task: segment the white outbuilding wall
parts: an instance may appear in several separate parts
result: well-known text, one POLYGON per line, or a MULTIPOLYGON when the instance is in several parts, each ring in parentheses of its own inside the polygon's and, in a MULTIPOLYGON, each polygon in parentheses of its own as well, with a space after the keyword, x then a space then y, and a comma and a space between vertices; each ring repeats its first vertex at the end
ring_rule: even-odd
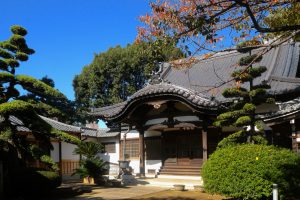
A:
MULTIPOLYGON (((160 160, 145 160, 145 172, 147 175, 148 170, 152 170, 151 171, 155 170, 155 173, 157 173, 159 169, 160 169, 162 165, 162 161, 160 160)), ((134 174, 139 173, 140 168, 139 159, 130 159, 130 166, 133 170, 134 174)), ((132 130, 126 135, 126 139, 139 139, 139 132, 136 130, 132 130)), ((145 131, 144 136, 145 138, 150 137, 154 137, 161 136, 161 132, 157 131, 145 131)), ((122 132, 121 135, 121 140, 125 140, 124 139, 125 132, 122 132)), ((119 157, 121 156, 120 154, 119 157)))

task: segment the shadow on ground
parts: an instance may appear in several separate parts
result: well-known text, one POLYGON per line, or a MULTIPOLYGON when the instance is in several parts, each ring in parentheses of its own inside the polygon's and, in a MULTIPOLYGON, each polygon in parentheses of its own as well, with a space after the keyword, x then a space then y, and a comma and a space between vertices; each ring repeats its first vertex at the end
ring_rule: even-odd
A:
MULTIPOLYGON (((146 198, 143 200, 195 200, 194 198, 180 197, 161 197, 163 198, 149 197, 151 198, 146 198)), ((139 198, 132 198, 137 200, 139 198)), ((125 200, 129 200, 131 199, 127 199, 125 200)))

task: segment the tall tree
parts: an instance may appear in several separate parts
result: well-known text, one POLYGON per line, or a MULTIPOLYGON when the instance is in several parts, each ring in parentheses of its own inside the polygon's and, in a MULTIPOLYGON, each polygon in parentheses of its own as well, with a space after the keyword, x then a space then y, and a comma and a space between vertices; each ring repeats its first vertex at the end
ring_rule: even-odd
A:
MULTIPOLYGON (((213 1, 207 0, 159 0, 150 4, 151 8, 151 13, 140 17, 141 21, 144 22, 144 26, 138 28, 138 34, 137 41, 146 40, 171 40, 179 45, 187 54, 192 55, 209 52, 215 53, 223 49, 244 40, 261 39, 259 40, 268 39, 270 33, 275 34, 286 32, 299 32, 300 26, 298 19, 293 16, 298 15, 297 9, 299 5, 298 1, 294 0, 268 0, 264 1, 252 0, 227 0, 229 1, 217 0, 213 1), (271 23, 267 18, 270 14, 275 14, 271 23), (286 20, 282 19, 290 13, 291 14, 286 20), (285 10, 289 11, 282 14, 277 13, 285 10), (277 18, 281 18, 279 24, 277 18)), ((291 38, 297 33, 282 35, 285 37, 291 38)), ((275 47, 274 42, 270 47, 275 47)))
MULTIPOLYGON (((50 137, 56 137, 77 144, 81 140, 53 128, 41 119, 37 114, 36 107, 32 102, 21 100, 22 96, 20 96, 19 87, 23 87, 23 92, 27 92, 41 98, 59 101, 66 98, 62 93, 41 81, 26 75, 17 75, 16 71, 20 65, 20 62, 27 61, 30 55, 34 53, 34 50, 28 47, 24 37, 27 35, 27 30, 20 26, 12 26, 11 28, 12 36, 7 40, 0 42, 0 126, 0 161, 7 161, 4 163, 11 163, 11 166, 6 166, 6 170, 12 170, 12 168, 17 166, 11 162, 14 155, 21 159, 19 164, 24 164, 25 157, 32 155, 33 151, 32 150, 36 148, 26 139, 26 135, 18 133, 18 123, 23 123, 24 126, 29 128, 34 138, 45 146, 51 148, 50 137), (22 121, 14 121, 14 117, 22 121)), ((43 153, 37 158, 43 160, 43 153)))
POLYGON ((92 63, 84 67, 80 75, 75 76, 73 83, 76 101, 78 108, 82 110, 87 110, 91 107, 99 107, 121 102, 125 100, 136 91, 142 88, 148 78, 153 70, 158 67, 158 62, 161 62, 176 59, 184 57, 184 54, 180 50, 170 43, 166 44, 159 40, 151 43, 144 43, 129 45, 123 48, 119 46, 110 49, 106 52, 95 55, 94 59, 92 63))

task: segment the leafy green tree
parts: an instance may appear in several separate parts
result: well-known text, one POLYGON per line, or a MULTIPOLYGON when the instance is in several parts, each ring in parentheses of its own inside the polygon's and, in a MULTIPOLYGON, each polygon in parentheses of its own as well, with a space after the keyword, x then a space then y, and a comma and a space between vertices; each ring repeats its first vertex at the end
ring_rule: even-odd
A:
MULTIPOLYGON (((19 133, 16 122, 12 122, 12 118, 15 117, 22 121, 23 125, 31 130, 32 135, 42 146, 51 148, 50 137, 55 137, 76 144, 80 143, 79 139, 61 131, 54 129, 40 118, 37 114, 37 107, 34 102, 22 100, 22 96, 20 95, 19 88, 22 87, 23 91, 34 95, 42 99, 50 99, 54 101, 59 101, 67 98, 57 90, 41 81, 26 75, 17 75, 16 71, 20 65, 20 62, 27 61, 30 55, 34 53, 34 50, 28 47, 25 38, 27 31, 23 27, 15 25, 11 27, 12 36, 7 40, 0 42, 0 126, 0 161, 5 161, 6 165, 5 166, 8 173, 14 168, 25 164, 26 158, 34 153, 32 150, 31 145, 26 138, 26 135, 19 133), (14 156, 20 159, 18 162, 12 162, 14 156)), ((44 160, 50 160, 40 155, 37 159, 44 160)))
POLYGON ((158 62, 173 60, 184 57, 183 53, 171 43, 167 44, 158 40, 151 43, 144 43, 128 45, 123 48, 119 46, 114 47, 103 53, 96 54, 92 63, 84 67, 81 73, 74 78, 73 85, 75 91, 76 105, 81 112, 92 107, 99 107, 121 102, 127 99, 132 94, 143 87, 146 81, 150 76, 151 72, 158 66, 158 62))
POLYGON ((261 143, 265 144, 268 142, 262 137, 261 133, 263 130, 261 122, 257 120, 255 116, 256 106, 265 103, 273 103, 274 99, 269 97, 265 91, 271 87, 262 81, 254 86, 254 79, 258 77, 268 69, 264 66, 253 67, 252 64, 259 62, 262 58, 262 56, 255 54, 251 54, 252 49, 247 46, 252 46, 253 43, 258 41, 248 41, 241 43, 238 47, 239 51, 244 53, 249 52, 249 55, 241 58, 238 63, 240 67, 239 69, 234 71, 231 75, 236 82, 234 87, 225 89, 223 92, 223 97, 233 99, 234 101, 229 110, 219 115, 214 123, 217 127, 230 126, 239 128, 240 130, 224 139, 219 143, 219 147, 222 147, 239 143, 261 143))

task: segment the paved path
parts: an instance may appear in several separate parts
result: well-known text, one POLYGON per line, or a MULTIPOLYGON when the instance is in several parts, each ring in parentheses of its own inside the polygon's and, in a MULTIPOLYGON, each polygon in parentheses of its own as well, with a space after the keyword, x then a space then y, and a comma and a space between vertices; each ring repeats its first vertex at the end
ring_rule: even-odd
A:
POLYGON ((128 199, 136 197, 143 195, 154 193, 166 190, 166 188, 157 187, 153 186, 126 186, 128 187, 114 188, 98 187, 94 187, 91 193, 85 193, 81 195, 72 198, 68 198, 69 200, 73 199, 80 200, 102 200, 123 199, 128 199))

